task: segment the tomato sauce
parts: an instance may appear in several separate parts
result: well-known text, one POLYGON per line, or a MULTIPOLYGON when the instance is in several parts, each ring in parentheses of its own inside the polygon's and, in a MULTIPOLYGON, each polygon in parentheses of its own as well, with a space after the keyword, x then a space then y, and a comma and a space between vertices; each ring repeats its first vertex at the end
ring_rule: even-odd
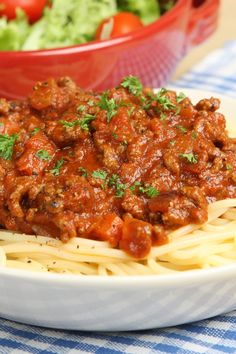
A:
POLYGON ((195 105, 185 95, 163 89, 155 93, 149 89, 144 89, 137 78, 131 76, 124 79, 119 86, 102 93, 86 92, 77 87, 70 79, 64 78, 36 84, 30 96, 24 101, 14 101, 0 100, 0 223, 2 227, 11 230, 60 238, 64 242, 75 236, 107 241, 114 247, 120 248, 135 258, 143 258, 149 253, 152 245, 158 245, 168 242, 169 231, 190 223, 200 224, 207 221, 207 204, 219 199, 236 198, 236 140, 228 137, 226 129, 224 116, 217 112, 221 102, 215 98, 203 99, 195 105))

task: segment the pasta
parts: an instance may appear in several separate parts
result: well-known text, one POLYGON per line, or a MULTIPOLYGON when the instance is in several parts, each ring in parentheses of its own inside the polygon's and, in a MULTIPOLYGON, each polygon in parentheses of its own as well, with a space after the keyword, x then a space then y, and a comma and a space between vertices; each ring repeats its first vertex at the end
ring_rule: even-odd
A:
POLYGON ((106 242, 75 237, 65 244, 58 240, 42 236, 35 236, 13 233, 5 230, 0 232, 0 263, 1 267, 15 268, 34 271, 84 275, 117 276, 147 275, 176 273, 188 270, 210 268, 230 264, 236 262, 236 199, 228 199, 211 203, 208 208, 208 222, 202 225, 188 225, 169 233, 169 243, 158 247, 153 247, 150 253, 145 259, 137 260, 131 257, 121 250, 113 248, 106 242))

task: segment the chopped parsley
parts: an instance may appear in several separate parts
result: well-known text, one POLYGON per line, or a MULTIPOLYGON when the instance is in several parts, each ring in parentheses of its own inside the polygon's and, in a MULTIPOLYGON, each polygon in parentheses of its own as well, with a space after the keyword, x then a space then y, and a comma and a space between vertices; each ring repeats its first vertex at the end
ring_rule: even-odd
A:
POLYGON ((226 170, 233 170, 233 166, 230 164, 226 164, 226 170))
POLYGON ((14 145, 17 139, 18 139, 18 135, 16 134, 11 135, 5 134, 0 134, 0 158, 2 158, 6 160, 11 160, 13 153, 14 145))
POLYGON ((95 105, 94 101, 90 99, 87 103, 90 107, 94 106, 95 105))
POLYGON ((55 166, 49 171, 55 176, 59 176, 60 172, 60 169, 64 163, 64 159, 62 158, 59 160, 57 160, 55 166))
POLYGON ((63 120, 58 121, 66 128, 69 128, 74 127, 78 125, 80 125, 81 129, 86 130, 84 131, 89 131, 89 126, 90 122, 96 118, 95 116, 88 114, 85 115, 85 116, 80 119, 71 122, 63 120))
POLYGON ((79 105, 76 110, 78 111, 76 112, 83 112, 85 110, 85 106, 83 105, 79 105))
POLYGON ((83 167, 79 167, 79 171, 83 177, 87 178, 88 176, 88 171, 83 167))
POLYGON ((195 131, 194 131, 191 133, 191 137, 194 141, 197 137, 197 132, 195 131))
POLYGON ((96 117, 94 115, 86 114, 79 122, 79 123, 81 127, 81 129, 86 130, 84 131, 89 131, 89 126, 90 122, 94 120, 96 117))
POLYGON ((125 88, 127 88, 129 92, 136 96, 138 96, 141 94, 143 87, 143 86, 138 77, 130 75, 124 78, 120 85, 125 88))
POLYGON ((162 112, 160 114, 160 120, 163 121, 167 118, 167 115, 162 112))
POLYGON ((112 132, 111 135, 117 140, 118 139, 118 135, 114 132, 112 132))
POLYGON ((106 92, 101 97, 99 102, 98 105, 100 108, 107 111, 107 122, 109 123, 114 115, 116 115, 118 107, 117 103, 116 103, 114 98, 109 99, 106 92))
POLYGON ((135 107, 134 106, 130 108, 127 112, 129 117, 131 117, 131 116, 133 113, 135 109, 135 107))
POLYGON ((194 153, 185 153, 183 154, 179 154, 179 158, 180 157, 187 160, 188 162, 192 164, 196 164, 198 162, 198 158, 197 155, 192 154, 194 153))
POLYGON ((168 91, 164 88, 162 88, 157 94, 155 97, 156 101, 161 105, 164 110, 169 110, 173 109, 176 110, 177 108, 170 100, 169 98, 165 96, 165 93, 168 91))
POLYGON ((40 131, 40 128, 37 127, 33 129, 31 133, 31 136, 33 136, 40 131))
POLYGON ((176 100, 176 102, 179 103, 183 101, 186 97, 186 95, 182 92, 181 92, 177 95, 176 100))
POLYGON ((186 133, 188 130, 184 127, 182 125, 178 125, 176 126, 182 133, 186 133))
POLYGON ((143 186, 141 182, 140 181, 136 181, 130 188, 130 189, 133 193, 137 187, 138 192, 146 195, 147 197, 152 198, 158 196, 160 194, 158 190, 154 187, 150 185, 143 186))
POLYGON ((42 160, 47 161, 51 160, 52 157, 51 156, 48 152, 49 151, 47 151, 43 149, 39 150, 35 153, 35 155, 36 157, 42 160))
POLYGON ((64 127, 69 128, 73 127, 79 124, 80 120, 76 120, 71 122, 63 120, 58 121, 64 126, 64 127))
POLYGON ((103 179, 101 180, 106 180, 107 176, 107 172, 103 170, 95 170, 97 171, 93 171, 92 175, 94 178, 103 179))
POLYGON ((174 146, 176 142, 177 141, 173 140, 168 143, 172 146, 174 146))
POLYGON ((118 175, 114 174, 109 178, 108 183, 109 186, 114 186, 116 190, 116 195, 118 198, 122 198, 124 195, 127 188, 127 186, 120 181, 120 177, 118 175))

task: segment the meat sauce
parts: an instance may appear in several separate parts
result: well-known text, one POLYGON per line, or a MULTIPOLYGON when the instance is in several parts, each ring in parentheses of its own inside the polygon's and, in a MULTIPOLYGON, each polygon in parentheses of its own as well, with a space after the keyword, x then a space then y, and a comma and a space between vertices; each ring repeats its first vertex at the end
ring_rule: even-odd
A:
POLYGON ((131 76, 124 79, 119 86, 102 93, 86 92, 77 87, 69 78, 51 79, 46 82, 37 83, 27 100, 19 102, 0 99, 0 223, 4 228, 29 234, 37 234, 59 238, 64 242, 77 236, 110 242, 111 246, 119 248, 136 258, 143 258, 149 253, 152 245, 158 245, 168 242, 168 231, 190 223, 200 224, 207 221, 207 204, 216 200, 236 197, 236 140, 228 137, 226 129, 224 116, 217 112, 220 102, 217 98, 203 99, 194 106, 185 95, 163 89, 155 93, 149 89, 144 89, 137 78, 131 76))

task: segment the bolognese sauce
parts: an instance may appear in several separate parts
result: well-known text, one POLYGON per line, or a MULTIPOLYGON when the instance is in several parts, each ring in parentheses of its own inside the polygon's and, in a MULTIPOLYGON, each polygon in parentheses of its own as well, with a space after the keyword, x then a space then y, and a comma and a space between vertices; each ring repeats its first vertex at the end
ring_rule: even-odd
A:
POLYGON ((149 253, 152 245, 158 245, 168 242, 169 231, 190 223, 202 224, 207 221, 207 205, 216 200, 236 197, 236 140, 228 137, 226 129, 224 116, 217 112, 221 102, 215 98, 203 99, 195 105, 184 94, 164 89, 157 91, 143 88, 138 78, 130 76, 123 79, 118 87, 110 89, 102 93, 88 92, 77 87, 69 78, 53 79, 36 84, 26 101, 14 101, 0 100, 0 223, 3 228, 20 232, 60 238, 64 242, 75 236, 108 241, 112 247, 118 247, 134 257, 143 258, 149 253))

